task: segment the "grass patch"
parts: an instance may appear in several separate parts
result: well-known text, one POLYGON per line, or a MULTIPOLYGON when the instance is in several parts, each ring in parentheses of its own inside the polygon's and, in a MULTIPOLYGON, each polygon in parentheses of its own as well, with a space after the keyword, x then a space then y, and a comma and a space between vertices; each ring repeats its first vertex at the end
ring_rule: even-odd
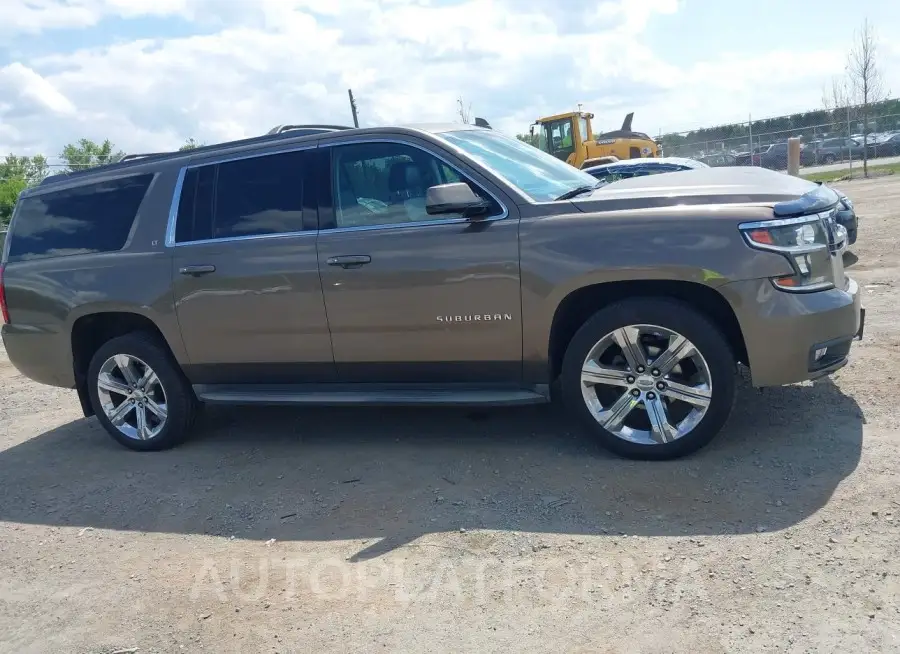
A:
MULTIPOLYGON (((829 182, 838 180, 863 178, 863 166, 862 162, 854 163, 852 169, 848 167, 837 170, 825 172, 819 172, 805 175, 801 174, 801 177, 810 181, 819 182, 829 182)), ((900 174, 900 163, 876 165, 870 164, 868 167, 869 176, 880 176, 896 174, 900 174)))

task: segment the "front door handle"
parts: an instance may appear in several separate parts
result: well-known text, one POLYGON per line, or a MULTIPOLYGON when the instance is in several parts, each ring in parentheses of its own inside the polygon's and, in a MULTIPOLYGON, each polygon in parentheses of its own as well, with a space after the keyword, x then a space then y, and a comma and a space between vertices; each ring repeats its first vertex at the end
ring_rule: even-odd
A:
POLYGON ((371 257, 368 255, 344 255, 327 258, 327 264, 333 266, 339 266, 345 269, 356 268, 371 262, 371 257))
POLYGON ((191 265, 182 267, 179 269, 179 273, 183 275, 198 276, 209 274, 215 272, 216 269, 214 265, 191 265))

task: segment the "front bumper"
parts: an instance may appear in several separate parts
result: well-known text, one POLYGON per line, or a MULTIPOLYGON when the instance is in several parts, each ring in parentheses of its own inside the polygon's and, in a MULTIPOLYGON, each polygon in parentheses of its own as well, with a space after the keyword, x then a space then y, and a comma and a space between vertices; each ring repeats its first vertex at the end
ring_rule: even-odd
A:
POLYGON ((862 336, 864 320, 858 285, 854 280, 848 279, 846 288, 802 294, 784 292, 776 289, 768 279, 738 281, 719 288, 734 310, 743 334, 753 385, 758 387, 784 385, 816 378, 830 373, 846 365, 853 340, 862 336), (817 361, 814 353, 824 347, 827 351, 817 361))

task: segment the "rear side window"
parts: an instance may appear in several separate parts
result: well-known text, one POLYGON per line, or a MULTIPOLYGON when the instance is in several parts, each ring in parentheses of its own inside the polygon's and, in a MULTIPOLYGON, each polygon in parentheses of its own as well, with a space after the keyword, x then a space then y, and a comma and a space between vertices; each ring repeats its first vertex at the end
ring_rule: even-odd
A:
POLYGON ((299 151, 250 158, 189 169, 185 176, 176 223, 176 243, 206 240, 302 232, 303 162, 306 152, 299 151))
POLYGON ((139 207, 153 179, 153 174, 144 174, 101 183, 91 184, 25 198, 20 201, 9 239, 9 261, 22 260, 117 251, 123 248, 131 231, 139 207))

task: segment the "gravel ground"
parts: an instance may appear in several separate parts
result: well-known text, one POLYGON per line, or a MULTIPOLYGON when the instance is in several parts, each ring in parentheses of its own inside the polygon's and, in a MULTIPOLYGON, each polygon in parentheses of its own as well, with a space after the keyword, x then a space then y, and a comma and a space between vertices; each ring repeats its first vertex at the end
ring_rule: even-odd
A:
POLYGON ((626 462, 605 454, 550 406, 476 413, 445 410, 209 410, 197 436, 178 450, 141 456, 118 447, 93 420, 80 419, 75 393, 37 386, 19 375, 0 350, 0 652, 296 652, 425 651, 646 652, 900 652, 898 427, 900 415, 895 395, 900 357, 900 181, 899 177, 843 184, 862 216, 860 241, 849 256, 868 308, 866 340, 854 348, 852 363, 829 380, 763 391, 742 388, 732 421, 715 443, 693 458, 662 464, 626 462))

